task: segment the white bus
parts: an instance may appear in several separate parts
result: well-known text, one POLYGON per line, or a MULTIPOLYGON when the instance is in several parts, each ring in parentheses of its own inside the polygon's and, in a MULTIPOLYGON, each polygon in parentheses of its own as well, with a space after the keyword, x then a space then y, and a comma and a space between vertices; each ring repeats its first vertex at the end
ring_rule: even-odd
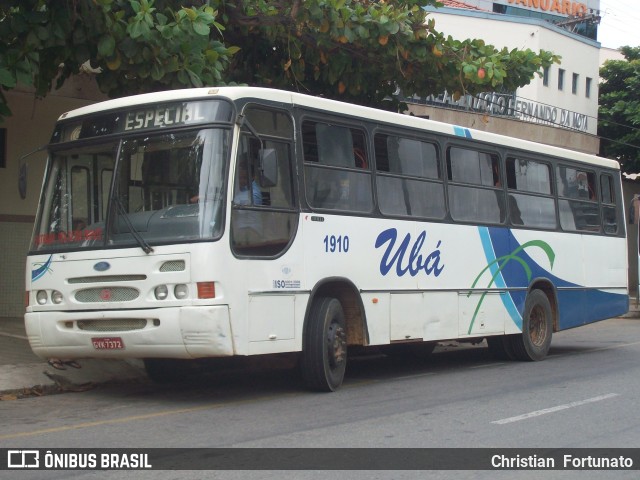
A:
POLYGON ((298 352, 303 378, 310 389, 332 391, 342 385, 349 348, 406 345, 427 354, 439 340, 481 341, 484 337, 496 355, 519 360, 541 360, 548 352, 553 333, 625 313, 629 307, 625 226, 619 166, 612 160, 432 121, 284 91, 245 87, 226 87, 172 91, 112 100, 62 114, 48 146, 49 156, 27 267, 26 329, 33 352, 42 357, 85 358, 141 358, 152 379, 161 380, 176 376, 175 364, 190 359, 298 352))

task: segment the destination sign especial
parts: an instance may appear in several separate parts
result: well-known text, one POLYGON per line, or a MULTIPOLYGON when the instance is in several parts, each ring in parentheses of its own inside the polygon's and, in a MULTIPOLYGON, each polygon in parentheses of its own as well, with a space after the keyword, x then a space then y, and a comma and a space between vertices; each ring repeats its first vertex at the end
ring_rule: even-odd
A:
POLYGON ((143 129, 168 127, 201 122, 205 122, 205 116, 201 113, 200 108, 203 102, 190 102, 165 105, 159 105, 139 110, 133 111, 127 113, 124 121, 124 131, 133 131, 143 129))

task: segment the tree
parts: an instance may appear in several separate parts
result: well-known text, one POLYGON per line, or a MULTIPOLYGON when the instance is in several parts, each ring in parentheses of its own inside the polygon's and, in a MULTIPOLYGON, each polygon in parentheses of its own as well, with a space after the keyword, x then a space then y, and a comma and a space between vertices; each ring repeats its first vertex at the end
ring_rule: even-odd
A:
MULTIPOLYGON (((175 88, 236 83, 275 87, 318 94, 351 102, 396 109, 397 105, 387 100, 398 87, 407 94, 426 95, 446 90, 460 94, 500 89, 513 90, 530 82, 534 75, 558 60, 551 52, 543 51, 497 49, 481 40, 455 40, 438 32, 423 6, 438 5, 435 0, 273 0, 191 0, 192 6, 186 7, 176 0, 8 0, 0 8, 0 85, 5 91, 21 84, 35 87, 37 95, 44 96, 54 84, 58 87, 84 64, 102 71, 96 76, 99 88, 110 97, 175 88)), ((0 116, 10 114, 0 89, 0 116)))
POLYGON ((623 171, 627 173, 640 173, 640 47, 631 47, 627 46, 620 49, 626 60, 610 60, 604 63, 600 70, 601 81, 599 91, 598 134, 601 138, 600 155, 619 160, 623 171))

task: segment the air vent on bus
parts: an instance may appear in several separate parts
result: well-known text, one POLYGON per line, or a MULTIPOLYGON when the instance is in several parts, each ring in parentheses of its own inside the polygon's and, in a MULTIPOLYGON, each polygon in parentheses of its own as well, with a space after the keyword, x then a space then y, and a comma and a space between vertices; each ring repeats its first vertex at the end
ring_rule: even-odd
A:
POLYGON ((139 330, 145 328, 147 324, 147 320, 145 319, 134 318, 130 319, 126 318, 120 319, 111 319, 89 320, 81 320, 77 321, 77 325, 80 330, 95 332, 113 332, 124 331, 139 330))
POLYGON ((107 275, 105 276, 94 276, 80 277, 72 278, 68 279, 68 283, 73 284, 88 283, 113 282, 136 281, 144 280, 148 277, 145 275, 107 275))
POLYGON ((93 288, 81 290, 75 293, 75 298, 78 302, 85 303, 121 302, 125 302, 134 300, 139 297, 139 292, 137 289, 126 287, 115 287, 111 288, 93 288))
POLYGON ((168 261, 162 264, 160 268, 160 272, 170 272, 185 271, 185 260, 174 260, 172 261, 168 261))

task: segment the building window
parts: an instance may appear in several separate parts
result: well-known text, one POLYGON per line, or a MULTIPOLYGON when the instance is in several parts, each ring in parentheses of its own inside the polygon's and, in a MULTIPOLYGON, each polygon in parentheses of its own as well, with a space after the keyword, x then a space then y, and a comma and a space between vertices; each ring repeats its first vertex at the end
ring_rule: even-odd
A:
POLYGON ((572 80, 572 92, 573 94, 577 94, 578 86, 579 74, 575 73, 573 73, 572 80))
POLYGON ((549 67, 545 67, 543 71, 543 86, 545 86, 545 87, 549 85, 549 67))
POLYGON ((564 76, 565 70, 563 69, 559 69, 558 76, 558 90, 561 90, 562 92, 564 85, 564 76))
POLYGON ((586 78, 585 87, 585 94, 586 98, 590 98, 591 94, 591 89, 592 79, 588 77, 586 78))
POLYGON ((0 128, 0 168, 6 168, 6 128, 0 128))

